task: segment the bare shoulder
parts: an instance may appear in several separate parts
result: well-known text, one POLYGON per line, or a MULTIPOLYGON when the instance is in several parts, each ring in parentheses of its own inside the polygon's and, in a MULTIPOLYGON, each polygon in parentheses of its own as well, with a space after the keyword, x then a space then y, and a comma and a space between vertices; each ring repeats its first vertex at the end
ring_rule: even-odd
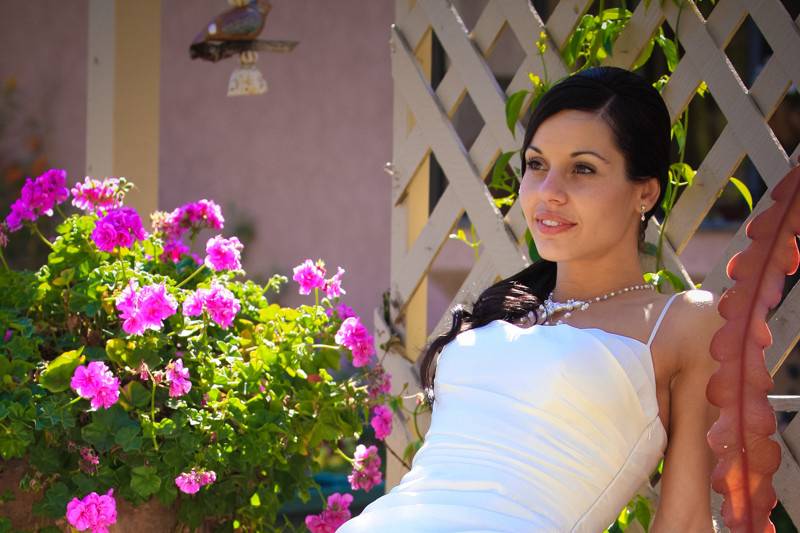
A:
POLYGON ((709 351, 712 337, 724 324, 725 320, 719 313, 717 309, 721 295, 704 289, 692 289, 680 292, 673 303, 675 318, 673 322, 674 328, 672 337, 675 341, 675 346, 679 360, 680 369, 696 368, 698 366, 707 368, 716 366, 716 362, 711 359, 709 351))

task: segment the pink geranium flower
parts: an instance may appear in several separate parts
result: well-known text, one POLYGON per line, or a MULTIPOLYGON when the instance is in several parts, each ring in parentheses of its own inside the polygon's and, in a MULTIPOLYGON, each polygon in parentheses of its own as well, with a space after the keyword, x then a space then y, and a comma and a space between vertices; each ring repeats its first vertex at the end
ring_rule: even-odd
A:
POLYGON ((343 524, 352 517, 349 507, 353 500, 353 496, 349 494, 332 493, 327 500, 327 508, 318 515, 307 515, 305 518, 305 523, 311 533, 334 533, 343 524))
POLYGON ((177 309, 177 301, 167 290, 163 283, 146 286, 138 290, 138 282, 132 279, 116 300, 116 307, 121 312, 120 317, 123 321, 123 330, 127 333, 133 335, 141 335, 146 329, 159 330, 163 325, 163 320, 175 313, 177 309))
POLYGON ((154 230, 162 234, 169 240, 179 239, 188 231, 196 232, 205 228, 221 230, 224 225, 224 219, 220 206, 211 200, 202 199, 196 202, 188 203, 181 206, 168 213, 161 213, 154 220, 154 230))
POLYGON ((380 440, 384 440, 392 432, 392 411, 387 405, 378 405, 373 410, 373 416, 370 423, 375 432, 375 437, 380 440))
POLYGON ((194 494, 198 492, 201 487, 214 482, 216 479, 216 475, 214 471, 198 471, 193 468, 190 472, 182 473, 178 476, 175 479, 176 486, 183 492, 187 494, 194 494))
POLYGON ((353 490, 357 490, 361 489, 368 491, 383 480, 380 468, 381 464, 381 460, 378 454, 378 449, 374 444, 367 447, 360 443, 356 448, 354 456, 353 470, 347 478, 350 483, 353 490))
POLYGON ((28 178, 22 188, 20 196, 11 206, 9 214, 5 220, 11 233, 21 228, 24 221, 35 222, 41 215, 52 216, 54 207, 67 199, 69 192, 66 186, 66 171, 61 169, 51 169, 34 179, 28 178))
POLYGON ((369 363, 371 356, 375 354, 374 345, 374 339, 360 321, 359 317, 349 317, 343 321, 334 338, 337 343, 346 347, 352 351, 353 357, 353 366, 360 367, 367 365, 369 363))
POLYGON ((300 286, 299 290, 300 294, 306 295, 311 293, 314 288, 324 289, 325 285, 325 277, 326 271, 324 267, 324 262, 318 260, 316 264, 311 261, 311 259, 307 259, 302 263, 293 268, 293 280, 298 282, 300 286))
POLYGON ((179 262, 182 256, 190 252, 190 248, 179 239, 170 239, 165 242, 163 246, 163 252, 159 259, 162 261, 171 261, 175 263, 179 262))
POLYGON ((354 310, 349 306, 341 302, 332 308, 325 308, 326 315, 330 317, 336 312, 340 319, 344 320, 348 318, 357 316, 354 310))
POLYGON ((346 291, 341 288, 341 277, 345 271, 345 270, 340 267, 337 267, 337 273, 329 279, 325 280, 324 285, 324 290, 327 297, 331 299, 339 297, 343 294, 346 294, 346 291))
POLYGON ((169 397, 179 397, 189 392, 192 386, 189 376, 189 370, 183 367, 183 363, 182 359, 178 359, 169 363, 166 368, 166 379, 170 382, 169 397))
POLYGON ((221 285, 214 282, 209 289, 202 288, 198 289, 187 297, 183 305, 183 312, 184 316, 196 316, 202 314, 203 310, 207 311, 210 318, 222 328, 227 329, 233 321, 240 308, 240 304, 231 291, 221 285))
POLYGON ((108 252, 113 252, 116 247, 130 248, 135 241, 143 241, 147 236, 137 211, 130 207, 119 207, 108 211, 108 213, 96 221, 91 237, 99 249, 108 252))
POLYGON ((243 248, 242 244, 236 236, 227 239, 223 238, 220 234, 208 240, 206 246, 206 250, 207 254, 203 263, 209 268, 216 271, 227 270, 241 270, 240 253, 243 248))
POLYGON ((108 533, 108 526, 116 523, 117 517, 116 504, 113 494, 113 487, 104 495, 100 495, 93 491, 82 499, 75 497, 67 504, 66 518, 73 527, 80 531, 85 531, 90 529, 92 533, 108 533))
POLYGON ((96 410, 101 407, 108 409, 119 399, 119 381, 108 368, 104 362, 98 361, 93 361, 84 366, 78 366, 73 373, 70 384, 71 388, 80 396, 91 401, 92 410, 96 410))
POLYGON ((385 371, 381 365, 377 365, 377 367, 369 374, 368 395, 371 398, 375 398, 381 394, 389 394, 391 390, 391 374, 385 371))
POLYGON ((122 203, 123 193, 120 187, 120 180, 117 178, 107 178, 101 181, 86 176, 83 183, 78 182, 72 187, 71 192, 73 197, 72 204, 83 211, 92 213, 105 212, 110 209, 121 207, 122 203))

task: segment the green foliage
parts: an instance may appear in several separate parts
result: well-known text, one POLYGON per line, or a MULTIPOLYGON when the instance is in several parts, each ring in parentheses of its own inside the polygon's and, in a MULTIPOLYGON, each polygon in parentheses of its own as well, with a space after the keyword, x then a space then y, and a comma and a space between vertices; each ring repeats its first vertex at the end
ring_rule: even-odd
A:
POLYGON ((360 437, 370 407, 387 401, 388 396, 368 397, 365 373, 340 376, 339 361, 344 349, 334 342, 341 319, 324 311, 336 303, 326 298, 292 309, 269 302, 268 292, 278 292, 288 278, 277 274, 262 285, 249 280, 236 280, 231 272, 199 271, 192 260, 173 263, 156 260, 164 247, 157 232, 130 248, 111 254, 98 250, 90 238, 97 216, 71 215, 60 224, 46 263, 33 273, 0 269, 0 458, 27 458, 33 472, 44 476, 44 496, 33 512, 53 518, 63 518, 69 499, 114 488, 114 494, 135 504, 155 498, 165 505, 175 505, 184 524, 197 525, 209 518, 222 522, 234 516, 241 526, 255 531, 275 522, 280 505, 298 495, 307 499, 310 489, 319 489, 312 474, 321 467, 315 458, 321 446, 336 447, 340 440, 360 437), (123 332, 115 300, 131 279, 141 287, 161 282, 179 303, 198 287, 209 287, 213 280, 230 290, 242 306, 231 326, 225 330, 204 316, 184 317, 180 309, 165 321, 163 328, 132 336, 123 332), (69 384, 76 367, 93 361, 103 361, 120 382, 118 401, 108 409, 91 410, 89 401, 76 395, 69 384), (166 383, 155 384, 154 377, 163 376, 166 365, 180 356, 193 384, 188 394, 171 398, 166 383), (191 496, 178 491, 174 478, 193 469, 215 471, 217 480, 191 496), (98 465, 88 464, 79 453, 83 449, 98 455, 98 465))

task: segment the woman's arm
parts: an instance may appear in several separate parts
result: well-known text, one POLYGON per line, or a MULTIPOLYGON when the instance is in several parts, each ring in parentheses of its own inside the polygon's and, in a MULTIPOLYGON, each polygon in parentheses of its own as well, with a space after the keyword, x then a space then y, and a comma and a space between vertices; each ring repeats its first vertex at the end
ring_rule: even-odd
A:
POLYGON ((718 296, 706 290, 690 290, 683 295, 678 307, 680 314, 676 321, 680 329, 675 338, 679 367, 670 384, 670 431, 662 473, 659 503, 650 533, 679 532, 704 533, 713 532, 710 504, 710 475, 716 460, 706 441, 706 434, 719 415, 719 409, 706 399, 706 388, 710 378, 720 364, 711 357, 709 350, 712 337, 726 322, 717 312, 718 296))

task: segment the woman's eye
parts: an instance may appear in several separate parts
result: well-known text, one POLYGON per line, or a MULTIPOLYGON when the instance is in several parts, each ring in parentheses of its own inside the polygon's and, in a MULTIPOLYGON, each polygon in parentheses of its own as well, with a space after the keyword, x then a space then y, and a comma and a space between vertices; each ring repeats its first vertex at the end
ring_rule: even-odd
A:
POLYGON ((526 163, 527 167, 533 170, 537 170, 540 169, 534 165, 541 163, 540 162, 540 161, 536 159, 530 159, 526 161, 526 163))
MULTIPOLYGON (((583 164, 575 164, 576 173, 581 174, 590 174, 595 172, 593 168, 583 164)), ((540 159, 530 159, 526 161, 526 166, 532 170, 542 170, 541 163, 540 159)))

